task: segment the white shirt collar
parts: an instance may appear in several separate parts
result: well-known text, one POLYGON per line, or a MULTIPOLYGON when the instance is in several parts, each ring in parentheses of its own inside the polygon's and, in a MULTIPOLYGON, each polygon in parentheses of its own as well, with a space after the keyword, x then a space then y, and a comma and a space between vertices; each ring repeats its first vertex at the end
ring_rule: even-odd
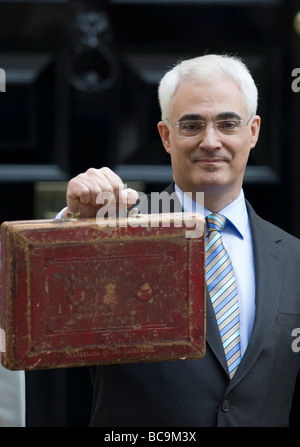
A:
MULTIPOLYGON (((237 231, 242 239, 244 239, 246 232, 248 221, 248 215, 244 195, 243 189, 241 189, 239 196, 231 203, 218 212, 225 216, 231 224, 231 227, 234 227, 237 231)), ((201 214, 205 217, 212 212, 200 204, 194 201, 190 196, 186 194, 175 184, 175 191, 178 198, 182 207, 185 212, 197 212, 201 214)))

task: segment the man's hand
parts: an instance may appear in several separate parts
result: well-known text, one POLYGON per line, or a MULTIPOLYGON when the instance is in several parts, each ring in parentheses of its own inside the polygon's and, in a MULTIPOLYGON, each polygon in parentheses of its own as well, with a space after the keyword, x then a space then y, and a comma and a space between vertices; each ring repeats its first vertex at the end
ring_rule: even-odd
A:
POLYGON ((76 199, 79 199, 79 205, 80 217, 90 218, 96 216, 97 212, 104 204, 101 198, 101 193, 106 193, 102 196, 109 196, 109 193, 114 195, 115 202, 117 210, 119 202, 122 207, 128 207, 134 204, 138 199, 138 194, 135 190, 125 187, 120 177, 110 169, 105 167, 99 169, 91 168, 84 173, 78 175, 69 181, 67 191, 67 209, 64 210, 62 217, 66 217, 68 212, 76 213, 77 211, 75 203, 76 199))

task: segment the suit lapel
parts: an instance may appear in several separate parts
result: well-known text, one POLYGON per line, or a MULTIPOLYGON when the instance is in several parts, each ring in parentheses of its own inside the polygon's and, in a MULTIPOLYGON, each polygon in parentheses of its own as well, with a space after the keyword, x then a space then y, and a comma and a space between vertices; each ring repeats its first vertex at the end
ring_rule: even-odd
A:
MULTIPOLYGON (((276 316, 280 295, 281 285, 284 272, 283 267, 286 261, 283 257, 282 251, 276 246, 280 241, 270 233, 270 227, 265 228, 265 223, 254 211, 247 201, 247 206, 252 232, 255 266, 256 290, 256 303, 255 318, 252 333, 248 345, 241 362, 232 380, 230 381, 229 388, 235 385, 249 370, 257 358, 262 349, 276 316)), ((208 291, 206 291, 206 316, 207 320, 206 329, 206 339, 211 349, 227 374, 227 364, 213 308, 208 291)), ((174 182, 166 190, 170 195, 174 190, 174 182)))
MULTIPOLYGON (((252 230, 255 266, 256 288, 256 296, 255 300, 256 304, 255 317, 252 333, 248 345, 241 362, 233 378, 229 384, 229 388, 234 387, 249 370, 257 358, 262 349, 276 317, 280 296, 280 292, 284 273, 283 269, 287 258, 278 247, 279 240, 270 233, 270 227, 266 228, 264 221, 257 216, 250 205, 247 203, 248 212, 252 230)), ((227 374, 227 366, 224 352, 212 305, 207 291, 207 342, 227 374)))
POLYGON ((255 267, 256 287, 256 295, 255 302, 256 306, 254 323, 249 343, 238 369, 230 385, 233 386, 247 373, 256 360, 262 349, 276 317, 279 302, 282 279, 284 275, 284 266, 286 262, 286 258, 279 249, 277 245, 280 241, 273 237, 269 227, 265 229, 264 221, 257 216, 248 203, 247 205, 252 231, 255 267))

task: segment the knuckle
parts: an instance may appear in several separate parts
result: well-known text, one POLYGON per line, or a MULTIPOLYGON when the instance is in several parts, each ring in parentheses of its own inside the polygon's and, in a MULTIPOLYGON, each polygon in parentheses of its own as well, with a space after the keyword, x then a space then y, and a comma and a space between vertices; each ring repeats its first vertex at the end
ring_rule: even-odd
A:
POLYGON ((77 177, 70 179, 68 183, 68 187, 69 191, 71 189, 75 186, 76 186, 78 179, 78 177, 77 177))
POLYGON ((103 173, 105 175, 110 175, 112 172, 110 168, 106 167, 103 167, 99 169, 99 172, 103 173))
POLYGON ((87 176, 93 175, 91 176, 97 175, 98 170, 96 168, 90 167, 92 168, 87 169, 85 175, 89 175, 87 176))

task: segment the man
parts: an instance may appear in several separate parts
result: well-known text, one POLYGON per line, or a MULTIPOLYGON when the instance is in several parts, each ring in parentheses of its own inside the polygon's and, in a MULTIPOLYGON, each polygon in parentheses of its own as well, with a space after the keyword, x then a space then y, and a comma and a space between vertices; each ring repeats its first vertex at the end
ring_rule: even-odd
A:
MULTIPOLYGON (((251 75, 240 60, 225 56, 208 55, 181 62, 164 76, 159 86, 159 97, 162 114, 158 127, 162 142, 171 159, 174 183, 166 189, 170 194, 175 190, 180 204, 188 211, 198 203, 185 200, 186 196, 196 200, 196 192, 204 192, 204 213, 208 216, 207 255, 207 355, 200 360, 102 366, 92 368, 92 376, 95 389, 91 421, 91 426, 182 426, 288 426, 295 385, 300 366, 300 356, 292 346, 292 330, 300 327, 300 281, 299 277, 300 241, 258 217, 244 198, 242 187, 243 178, 250 151, 256 146, 260 127, 260 117, 256 115, 257 91, 251 75), (227 265, 226 275, 230 273, 230 299, 235 299, 235 323, 228 323, 230 337, 223 341, 225 329, 220 322, 225 314, 220 317, 215 306, 224 287, 216 284, 218 299, 214 294, 214 285, 224 273, 219 273, 219 260, 212 262, 214 269, 210 270, 209 258, 215 259, 210 234, 217 240, 227 265), (224 231, 212 230, 211 222, 222 225, 224 231), (235 347, 227 347, 234 339, 235 347)), ((80 210, 83 217, 95 216, 100 206, 96 199, 102 191, 114 192, 117 201, 131 205, 137 201, 137 192, 123 188, 122 180, 108 168, 89 170, 69 181, 67 196, 67 208, 62 214, 75 211, 75 198, 80 198, 80 210)))

